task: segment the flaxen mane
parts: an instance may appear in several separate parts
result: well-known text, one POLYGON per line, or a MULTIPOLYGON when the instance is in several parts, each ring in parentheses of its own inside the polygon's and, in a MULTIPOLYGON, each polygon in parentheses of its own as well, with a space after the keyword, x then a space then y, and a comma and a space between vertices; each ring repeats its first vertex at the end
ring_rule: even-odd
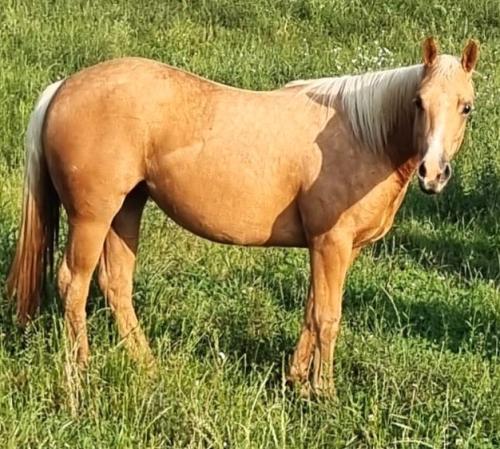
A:
MULTIPOLYGON (((384 151, 389 133, 396 125, 406 122, 411 119, 414 108, 412 101, 423 75, 423 64, 412 66, 357 75, 293 81, 285 87, 302 87, 301 91, 310 95, 313 100, 320 100, 331 109, 339 99, 342 108, 349 120, 355 136, 369 148, 375 151, 384 151)), ((460 65, 459 60, 453 56, 441 55, 435 69, 445 76, 451 75, 460 65)))

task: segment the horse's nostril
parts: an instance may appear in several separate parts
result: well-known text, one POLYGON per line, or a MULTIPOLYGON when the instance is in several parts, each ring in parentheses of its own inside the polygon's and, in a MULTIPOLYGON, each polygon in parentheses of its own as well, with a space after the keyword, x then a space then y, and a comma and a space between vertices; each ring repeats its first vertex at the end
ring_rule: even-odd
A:
POLYGON ((418 176, 421 178, 425 178, 426 174, 426 170, 425 165, 423 162, 419 165, 418 172, 418 176))
POLYGON ((451 175, 451 166, 448 162, 447 164, 446 162, 443 174, 444 179, 447 180, 451 175))

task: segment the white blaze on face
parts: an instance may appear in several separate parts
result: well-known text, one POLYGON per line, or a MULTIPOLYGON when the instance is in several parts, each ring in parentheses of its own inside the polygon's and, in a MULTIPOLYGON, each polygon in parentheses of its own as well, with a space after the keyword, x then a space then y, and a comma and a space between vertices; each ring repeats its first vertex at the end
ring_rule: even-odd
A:
POLYGON ((441 174, 442 168, 442 162, 444 158, 444 138, 445 134, 446 118, 445 114, 446 108, 443 108, 436 120, 436 125, 428 141, 428 149, 424 156, 423 161, 425 165, 426 173, 425 178, 432 180, 436 179, 441 174))
POLYGON ((444 125, 443 120, 440 120, 429 141, 428 150, 426 154, 424 159, 428 162, 441 160, 443 155, 443 147, 444 125))

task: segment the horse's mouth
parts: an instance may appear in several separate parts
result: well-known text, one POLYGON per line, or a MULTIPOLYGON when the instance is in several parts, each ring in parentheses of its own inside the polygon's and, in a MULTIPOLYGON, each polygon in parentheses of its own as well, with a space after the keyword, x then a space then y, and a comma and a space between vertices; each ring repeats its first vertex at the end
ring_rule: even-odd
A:
POLYGON ((429 195, 435 195, 441 193, 447 183, 447 182, 442 183, 436 182, 425 182, 424 180, 420 179, 419 180, 419 185, 422 192, 429 195))

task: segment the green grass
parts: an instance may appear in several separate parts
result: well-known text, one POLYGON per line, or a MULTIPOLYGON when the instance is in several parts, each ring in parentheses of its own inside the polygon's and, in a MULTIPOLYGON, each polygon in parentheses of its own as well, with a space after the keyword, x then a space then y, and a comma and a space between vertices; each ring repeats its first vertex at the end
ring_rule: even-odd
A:
POLYGON ((412 64, 420 60, 420 42, 425 35, 436 34, 446 52, 458 54, 469 35, 482 41, 475 112, 463 150, 455 161, 455 177, 440 198, 428 198, 412 188, 391 232, 381 243, 367 249, 352 268, 345 292, 343 327, 336 354, 337 399, 306 402, 282 387, 282 373, 298 335, 308 277, 307 254, 301 250, 245 249, 211 244, 180 230, 151 205, 145 215, 134 302, 159 362, 158 378, 148 378, 125 354, 101 294, 93 287, 88 311, 93 361, 85 374, 77 417, 71 414, 71 394, 64 371, 64 336, 61 309, 55 298, 25 334, 13 322, 13 307, 3 295, 0 302, 0 447, 152 448, 169 447, 218 448, 500 448, 500 148, 500 66, 500 3, 493 0, 440 1, 228 0, 87 2, 80 0, 23 2, 0 0, 0 296, 18 229, 23 158, 22 137, 37 94, 48 83, 88 65, 116 56, 137 55, 158 59, 232 85, 256 89, 274 88, 292 79, 340 74, 412 64))

